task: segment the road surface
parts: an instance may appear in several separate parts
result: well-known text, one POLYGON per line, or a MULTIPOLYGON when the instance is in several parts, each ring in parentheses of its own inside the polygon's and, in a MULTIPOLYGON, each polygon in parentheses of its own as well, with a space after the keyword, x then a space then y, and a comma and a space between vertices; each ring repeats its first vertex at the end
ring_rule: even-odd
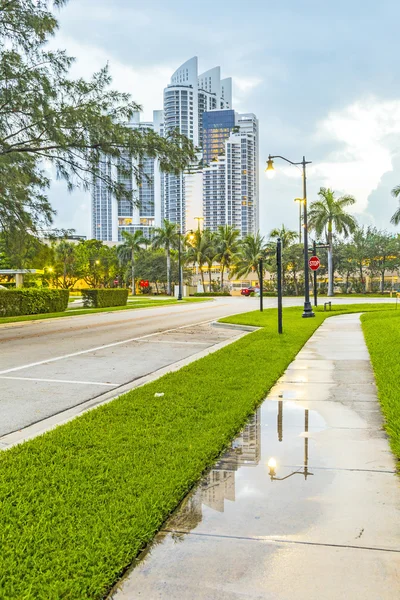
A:
MULTIPOLYGON (((111 391, 117 395, 120 389, 146 375, 198 353, 225 340, 237 336, 238 332, 210 327, 210 322, 221 317, 257 309, 259 302, 258 298, 227 297, 208 302, 166 306, 155 308, 77 316, 4 325, 0 326, 0 382, 2 392, 0 396, 0 437, 28 426, 111 391)), ((302 305, 302 298, 286 298, 283 305, 302 305)), ((276 305, 276 298, 266 298, 263 303, 266 308, 276 305)), ((350 301, 335 299, 335 303, 350 301)))

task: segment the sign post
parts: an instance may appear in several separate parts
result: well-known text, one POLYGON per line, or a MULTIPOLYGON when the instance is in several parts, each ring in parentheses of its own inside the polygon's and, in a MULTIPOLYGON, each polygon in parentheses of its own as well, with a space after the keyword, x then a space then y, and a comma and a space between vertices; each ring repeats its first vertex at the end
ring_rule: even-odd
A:
POLYGON ((309 266, 312 271, 316 271, 319 269, 320 265, 320 259, 316 256, 312 256, 309 260, 309 266))

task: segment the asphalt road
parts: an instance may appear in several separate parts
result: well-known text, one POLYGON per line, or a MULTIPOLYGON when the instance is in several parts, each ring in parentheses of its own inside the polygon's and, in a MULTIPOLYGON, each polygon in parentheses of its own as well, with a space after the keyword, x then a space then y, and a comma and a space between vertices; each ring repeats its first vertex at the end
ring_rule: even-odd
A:
MULTIPOLYGON (((237 334, 231 330, 211 328, 210 322, 221 317, 257 309, 259 300, 255 298, 234 297, 230 298, 220 298, 210 302, 165 306, 155 308, 77 316, 66 318, 18 323, 0 326, 0 437, 114 390, 116 396, 119 388, 155 371, 196 354, 237 334)), ((302 305, 301 298, 284 299, 284 305, 302 305)), ((265 298, 264 307, 276 306, 276 298, 265 298)), ((349 302, 336 299, 334 303, 349 302)))

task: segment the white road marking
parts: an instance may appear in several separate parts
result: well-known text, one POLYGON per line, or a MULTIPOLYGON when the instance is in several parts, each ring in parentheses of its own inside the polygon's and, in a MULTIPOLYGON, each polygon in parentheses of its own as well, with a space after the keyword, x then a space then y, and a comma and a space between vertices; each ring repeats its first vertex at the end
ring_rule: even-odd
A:
POLYGON ((40 361, 20 366, 7 369, 0 371, 0 376, 6 374, 41 365, 50 363, 85 354, 90 353, 117 346, 141 340, 186 328, 192 327, 208 323, 212 321, 211 319, 201 322, 170 329, 168 330, 156 332, 139 337, 131 338, 125 340, 104 345, 56 357, 50 358, 40 361))
POLYGON ((175 344, 196 345, 201 345, 210 346, 210 342, 200 342, 180 341, 174 340, 170 341, 164 340, 154 340, 156 341, 150 340, 143 340, 143 343, 164 344, 175 344))
POLYGON ((9 376, 0 376, 0 379, 13 380, 27 381, 48 382, 61 383, 72 384, 93 385, 97 385, 111 387, 117 387, 123 384, 115 383, 108 383, 88 381, 63 380, 58 379, 36 378, 25 377, 9 376))

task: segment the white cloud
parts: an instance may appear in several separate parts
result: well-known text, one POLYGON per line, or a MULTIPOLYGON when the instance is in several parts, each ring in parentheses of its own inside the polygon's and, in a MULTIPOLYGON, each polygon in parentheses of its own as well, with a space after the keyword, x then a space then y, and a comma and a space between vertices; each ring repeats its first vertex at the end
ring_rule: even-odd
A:
POLYGON ((311 174, 316 178, 320 179, 323 185, 331 187, 339 192, 353 194, 358 202, 354 207, 353 212, 365 212, 368 207, 368 197, 378 186, 384 174, 393 170, 392 160, 398 150, 400 129, 400 101, 383 101, 372 97, 367 100, 357 102, 340 111, 331 112, 324 120, 318 123, 314 139, 319 144, 336 142, 340 147, 328 154, 325 160, 312 167, 311 174))
POLYGON ((95 46, 81 43, 59 33, 52 42, 50 46, 56 48, 63 47, 70 56, 78 57, 71 69, 70 73, 72 77, 81 77, 88 78, 108 63, 112 79, 112 88, 122 92, 127 92, 131 94, 134 101, 142 105, 143 111, 143 120, 152 120, 152 111, 162 109, 163 105, 163 88, 175 69, 156 65, 140 69, 134 68, 114 58, 102 49, 95 46))

